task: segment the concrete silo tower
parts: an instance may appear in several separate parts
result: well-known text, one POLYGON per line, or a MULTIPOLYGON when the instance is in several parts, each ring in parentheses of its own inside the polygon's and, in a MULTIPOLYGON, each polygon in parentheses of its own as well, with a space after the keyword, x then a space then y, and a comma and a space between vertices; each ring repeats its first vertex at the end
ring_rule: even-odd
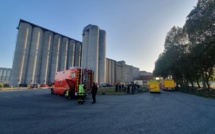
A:
POLYGON ((105 80, 106 76, 106 32, 104 30, 100 30, 99 35, 99 64, 98 62, 99 70, 98 74, 99 78, 98 82, 99 84, 103 83, 106 83, 106 78, 105 80))
POLYGON ((28 57, 29 54, 31 41, 30 41, 32 34, 32 25, 28 24, 24 22, 20 22, 18 27, 19 31, 17 38, 17 41, 15 51, 13 64, 11 74, 10 85, 14 86, 18 86, 20 84, 25 82, 26 78, 25 76, 28 74, 26 74, 28 57))
POLYGON ((104 30, 100 30, 98 26, 89 24, 91 25, 86 26, 83 31, 82 50, 82 54, 81 67, 94 70, 94 81, 99 84, 104 83, 106 82, 105 77, 105 72, 106 47, 106 33, 104 30))

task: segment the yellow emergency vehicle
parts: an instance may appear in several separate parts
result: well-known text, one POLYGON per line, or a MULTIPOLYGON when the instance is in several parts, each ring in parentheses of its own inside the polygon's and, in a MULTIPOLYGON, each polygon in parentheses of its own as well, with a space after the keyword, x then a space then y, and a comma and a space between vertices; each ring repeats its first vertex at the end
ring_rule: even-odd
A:
POLYGON ((174 91, 175 89, 175 84, 174 80, 164 80, 163 83, 163 90, 169 90, 174 91))
POLYGON ((150 93, 154 92, 159 93, 161 92, 160 87, 160 83, 157 81, 149 81, 149 91, 150 93))

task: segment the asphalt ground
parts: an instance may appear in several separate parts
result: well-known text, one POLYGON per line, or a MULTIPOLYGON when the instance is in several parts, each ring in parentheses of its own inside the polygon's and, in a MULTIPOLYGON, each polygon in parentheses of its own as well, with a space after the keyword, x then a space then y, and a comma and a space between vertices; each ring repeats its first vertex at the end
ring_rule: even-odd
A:
POLYGON ((91 104, 92 100, 90 95, 87 98, 85 104, 79 105, 76 100, 69 100, 61 96, 55 95, 51 95, 49 90, 45 89, 29 89, 31 90, 13 91, 8 91, 0 92, 0 134, 215 134, 215 102, 213 99, 203 98, 197 96, 176 92, 163 92, 160 94, 151 93, 120 95, 97 95, 97 104, 91 104))

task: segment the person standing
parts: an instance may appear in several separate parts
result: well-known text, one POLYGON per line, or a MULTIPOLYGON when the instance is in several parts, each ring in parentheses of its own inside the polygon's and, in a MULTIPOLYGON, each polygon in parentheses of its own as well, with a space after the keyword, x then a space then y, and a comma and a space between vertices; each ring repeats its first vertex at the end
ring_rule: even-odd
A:
POLYGON ((91 90, 93 100, 92 104, 96 103, 96 96, 98 88, 96 85, 96 83, 93 83, 92 90, 92 92, 91 90))
POLYGON ((128 84, 127 87, 127 94, 131 93, 130 92, 130 84, 128 84))
POLYGON ((131 86, 132 94, 134 94, 135 88, 135 86, 132 82, 132 88, 131 86))
POLYGON ((80 84, 79 86, 78 99, 78 104, 84 104, 84 100, 85 101, 84 99, 85 95, 85 88, 84 90, 85 86, 84 84, 80 84))
POLYGON ((115 92, 118 92, 118 82, 115 86, 115 92))

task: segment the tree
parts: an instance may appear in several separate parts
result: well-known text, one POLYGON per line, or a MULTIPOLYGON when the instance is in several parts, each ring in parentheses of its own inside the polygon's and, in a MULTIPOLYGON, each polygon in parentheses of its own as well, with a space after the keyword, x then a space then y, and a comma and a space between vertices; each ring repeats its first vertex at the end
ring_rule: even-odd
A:
POLYGON ((202 76, 203 82, 205 81, 207 85, 208 89, 210 88, 209 81, 212 77, 214 71, 213 70, 215 63, 214 59, 215 57, 214 50, 215 52, 215 42, 214 44, 215 38, 215 1, 213 0, 199 0, 196 7, 191 11, 187 18, 184 28, 188 34, 189 39, 192 45, 192 49, 191 53, 193 54, 193 58, 198 66, 198 70, 201 76, 202 76))
POLYGON ((182 28, 173 26, 167 34, 164 46, 165 48, 164 52, 160 55, 158 60, 156 61, 155 66, 154 75, 159 76, 159 75, 164 78, 165 78, 169 75, 171 75, 176 82, 181 81, 182 79, 181 69, 180 65, 180 59, 187 49, 187 45, 185 45, 188 41, 188 39, 187 34, 185 34, 182 28))
POLYGON ((187 19, 184 28, 188 34, 189 36, 189 40, 194 44, 196 44, 201 43, 205 41, 209 38, 213 38, 214 41, 215 29, 215 1, 213 0, 199 0, 196 7, 193 9, 187 17, 187 19))
MULTIPOLYGON (((155 64, 154 75, 165 77, 171 74, 175 81, 181 81, 185 84, 191 83, 193 88, 193 82, 196 81, 200 89, 199 79, 201 78, 206 84, 209 91, 210 87, 209 81, 212 77, 214 73, 215 57, 215 0, 198 0, 197 6, 188 14, 186 22, 183 28, 177 27, 175 26, 170 29, 166 36, 164 47, 164 51, 159 57, 155 64)), ((210 97, 210 90, 209 95, 210 97)))
POLYGON ((153 75, 156 76, 166 78, 168 75, 168 70, 166 64, 165 57, 164 59, 164 54, 163 53, 161 54, 160 55, 158 59, 155 63, 155 68, 153 72, 153 75))

